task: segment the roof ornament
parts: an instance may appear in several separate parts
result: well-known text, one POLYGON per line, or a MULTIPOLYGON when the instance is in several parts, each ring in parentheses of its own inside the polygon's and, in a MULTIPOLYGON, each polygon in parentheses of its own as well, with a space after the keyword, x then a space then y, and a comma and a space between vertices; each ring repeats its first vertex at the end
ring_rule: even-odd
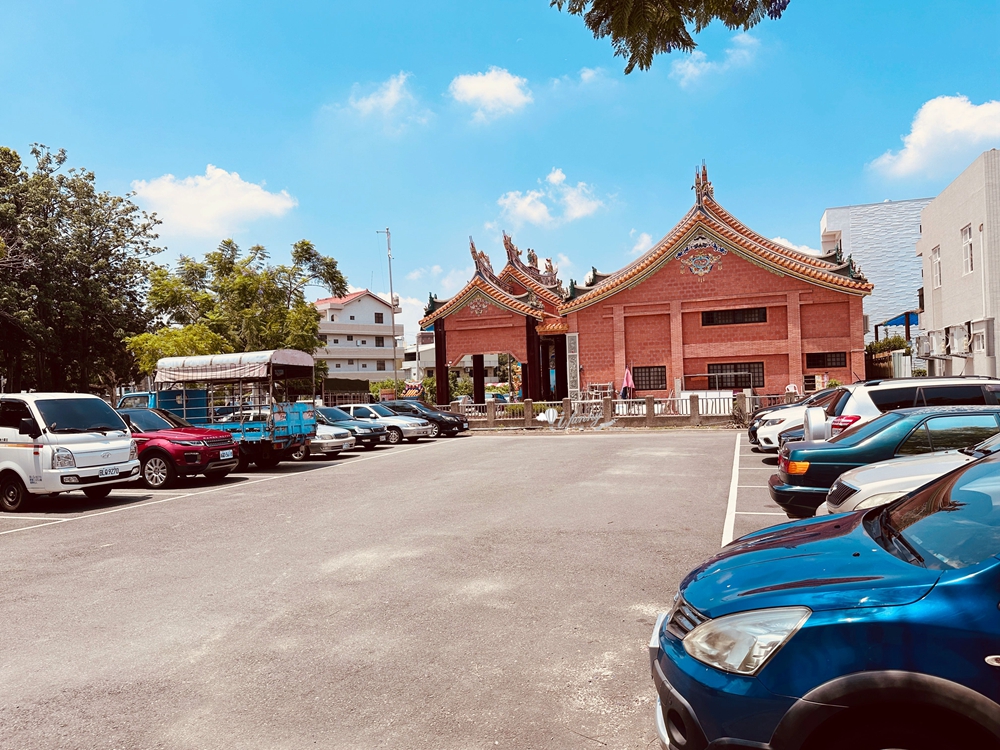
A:
POLYGON ((527 261, 528 265, 534 268, 538 269, 538 260, 537 255, 533 249, 529 248, 527 251, 527 261))
POLYGON ((703 205, 703 201, 706 197, 710 200, 714 200, 714 189, 711 182, 708 180, 707 167, 703 159, 700 171, 696 167, 694 188, 696 195, 696 203, 699 207, 703 205))
POLYGON ((847 270, 849 278, 856 280, 867 282, 867 278, 863 274, 860 267, 853 260, 852 254, 849 254, 847 258, 847 270))
POLYGON ((542 305, 536 294, 532 291, 529 291, 526 298, 526 302, 530 307, 538 309, 542 309, 542 305))
POLYGON ((437 304, 438 300, 437 295, 429 292, 428 302, 424 309, 424 315, 425 317, 431 313, 437 308, 437 304))
POLYGON ((484 251, 477 251, 472 237, 470 235, 470 251, 476 267, 477 271, 484 273, 491 278, 495 277, 489 257, 484 251))
POLYGON ((551 258, 547 258, 544 260, 545 274, 553 276, 557 275, 557 268, 553 264, 551 258))

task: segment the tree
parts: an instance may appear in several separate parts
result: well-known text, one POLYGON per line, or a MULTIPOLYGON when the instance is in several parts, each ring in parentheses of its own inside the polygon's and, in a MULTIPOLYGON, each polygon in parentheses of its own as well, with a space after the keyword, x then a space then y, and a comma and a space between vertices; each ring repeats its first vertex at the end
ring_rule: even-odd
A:
MULTIPOLYGON (((142 371, 148 375, 155 367, 155 352, 170 352, 160 356, 175 356, 289 348, 312 353, 324 343, 318 338, 319 312, 305 299, 304 290, 308 285, 320 285, 338 297, 347 293, 347 283, 335 259, 320 255, 310 241, 302 240, 293 245, 291 265, 270 266, 266 249, 256 244, 244 254, 233 240, 227 238, 201 262, 185 256, 180 258, 175 271, 159 267, 150 274, 149 309, 163 325, 158 331, 129 339, 129 345, 140 360, 142 371)), ((316 366, 323 376, 325 362, 316 366)))
POLYGON ((654 55, 679 50, 690 52, 696 48, 689 26, 698 34, 717 18, 728 28, 748 30, 766 18, 779 19, 791 0, 617 0, 550 0, 550 5, 583 17, 587 27, 598 39, 610 36, 615 55, 627 59, 625 74, 631 73, 637 65, 642 71, 651 68, 654 55))
POLYGON ((147 258, 160 250, 155 246, 157 218, 141 211, 129 198, 96 191, 94 173, 81 169, 62 170, 67 160, 65 150, 53 154, 46 146, 34 143, 30 151, 36 163, 30 172, 13 149, 0 146, 0 368, 8 379, 8 389, 111 391, 116 384, 134 377, 134 361, 123 340, 146 330, 149 318, 142 299, 147 275, 153 266, 147 258))

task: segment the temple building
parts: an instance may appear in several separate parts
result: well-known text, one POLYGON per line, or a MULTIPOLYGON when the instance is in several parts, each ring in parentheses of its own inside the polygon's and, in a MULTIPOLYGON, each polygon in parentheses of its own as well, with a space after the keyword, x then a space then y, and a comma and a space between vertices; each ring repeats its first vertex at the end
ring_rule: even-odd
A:
MULTIPOLYGON (((581 285, 572 280, 565 287, 549 259, 539 268, 536 252, 528 249, 525 261, 509 235, 503 234, 507 262, 497 273, 486 254, 470 243, 476 272, 463 289, 447 301, 431 296, 419 327, 435 331, 435 372, 444 372, 467 355, 472 357, 475 402, 484 402, 484 354, 508 352, 522 364, 523 397, 544 400, 620 390, 628 367, 638 396, 665 397, 689 392, 751 388, 760 393, 783 393, 790 384, 800 392, 816 389, 832 379, 847 383, 864 377, 864 336, 862 300, 873 288, 851 259, 836 249, 821 257, 801 253, 763 237, 744 225, 717 203, 704 165, 695 177, 695 204, 668 234, 637 260, 611 274, 593 269, 581 285)), ((449 402, 447 379, 437 378, 437 403, 449 402)))

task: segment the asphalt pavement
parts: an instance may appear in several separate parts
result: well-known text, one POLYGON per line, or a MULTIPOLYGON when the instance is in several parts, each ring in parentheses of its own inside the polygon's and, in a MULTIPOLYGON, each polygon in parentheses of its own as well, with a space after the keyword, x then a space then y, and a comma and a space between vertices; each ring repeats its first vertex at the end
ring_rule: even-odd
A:
POLYGON ((682 575, 719 548, 728 524, 744 531, 784 520, 736 508, 741 485, 767 484, 762 470, 734 474, 734 465, 754 465, 737 433, 720 429, 585 434, 473 435, 344 455, 335 459, 231 476, 218 485, 195 479, 169 491, 119 490, 97 504, 78 493, 40 501, 29 513, 0 515, 1 604, 4 624, 0 664, 0 746, 14 748, 232 748, 645 748, 652 745, 655 700, 645 647, 657 612, 667 609, 682 575))

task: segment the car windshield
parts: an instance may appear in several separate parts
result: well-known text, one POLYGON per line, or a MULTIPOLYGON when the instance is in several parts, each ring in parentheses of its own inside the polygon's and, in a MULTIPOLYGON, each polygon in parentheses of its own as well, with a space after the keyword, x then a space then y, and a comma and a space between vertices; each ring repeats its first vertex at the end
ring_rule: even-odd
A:
POLYGON ((829 439, 829 443, 837 443, 843 446, 853 446, 881 432, 904 417, 896 413, 888 413, 870 421, 853 425, 829 439))
POLYGON ((353 419, 350 414, 336 407, 321 407, 316 411, 328 420, 332 422, 345 421, 350 421, 353 419))
POLYGON ((48 430, 54 433, 72 433, 122 431, 127 429, 122 419, 107 403, 97 398, 60 398, 58 399, 39 399, 35 404, 48 430))
POLYGON ((884 532, 878 540, 884 546, 898 536, 920 564, 937 569, 954 569, 974 565, 1000 553, 1000 458, 986 458, 948 475, 882 510, 873 520, 877 537, 880 530, 884 532))
POLYGON ((991 454, 1000 450, 1000 433, 997 434, 970 448, 959 449, 965 453, 977 453, 991 454))
POLYGON ((373 404, 368 407, 380 416, 385 417, 389 417, 396 416, 393 411, 380 404, 373 404))
POLYGON ((139 431, 145 433, 171 429, 175 426, 158 414, 148 410, 138 410, 122 410, 121 414, 128 416, 134 427, 139 431))
POLYGON ((175 428, 184 427, 190 427, 195 426, 186 420, 164 409, 157 408, 151 411, 168 422, 175 428))

